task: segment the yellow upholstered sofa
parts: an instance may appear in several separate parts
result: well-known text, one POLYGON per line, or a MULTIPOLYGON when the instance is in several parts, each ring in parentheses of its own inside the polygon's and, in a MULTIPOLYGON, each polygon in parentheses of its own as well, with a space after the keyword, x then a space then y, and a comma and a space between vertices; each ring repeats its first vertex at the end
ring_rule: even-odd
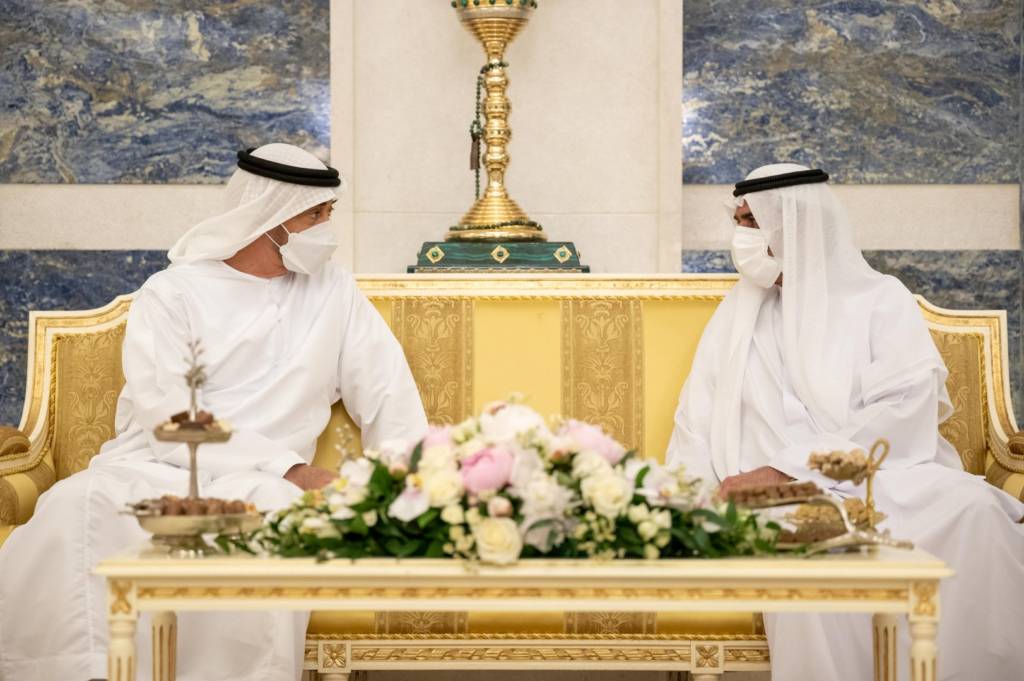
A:
MULTIPOLYGON (((599 423, 624 443, 661 458, 669 440, 677 397, 704 326, 736 278, 729 276, 615 277, 577 276, 414 275, 397 277, 361 277, 358 281, 403 345, 431 421, 452 423, 478 411, 482 404, 518 392, 543 413, 559 413, 599 423)), ((468 612, 337 613, 317 612, 310 621, 306 667, 330 679, 341 679, 354 669, 558 667, 692 669, 702 675, 768 668, 768 653, 759 615, 751 613, 682 616, 620 612, 513 613, 502 615, 468 612)), ((112 431, 116 397, 121 386, 120 349, 130 297, 122 296, 100 310, 31 313, 28 384, 21 426, 0 431, 0 540, 31 516, 37 497, 56 481, 83 469, 112 431)), ((1005 313, 940 310, 921 300, 921 308, 950 371, 949 390, 957 412, 942 428, 959 451, 965 469, 1018 497, 1024 497, 1024 455, 1019 450, 1009 394, 1005 313)), ((359 455, 358 434, 340 403, 319 442, 316 464, 335 470, 341 457, 359 455)))

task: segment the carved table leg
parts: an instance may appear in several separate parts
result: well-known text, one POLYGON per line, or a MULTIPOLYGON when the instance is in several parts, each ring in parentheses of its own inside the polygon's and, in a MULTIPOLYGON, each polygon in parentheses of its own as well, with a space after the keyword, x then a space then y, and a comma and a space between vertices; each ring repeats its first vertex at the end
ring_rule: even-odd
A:
POLYGON ((911 610, 908 618, 911 638, 911 681, 937 681, 937 647, 936 638, 939 614, 939 597, 937 582, 916 582, 911 587, 911 610))
POLYGON ((153 681, 175 681, 176 675, 176 646, 177 618, 174 612, 166 611, 154 614, 152 622, 153 672, 153 681))
POLYGON ((135 681, 136 671, 135 637, 138 613, 135 608, 135 587, 132 582, 124 580, 108 580, 107 596, 109 637, 108 662, 108 681, 135 681))
POLYGON ((135 681, 135 643, 136 623, 135 619, 109 619, 109 628, 108 677, 109 681, 135 681))
POLYGON ((896 681, 897 657, 897 615, 887 613, 885 614, 875 614, 873 618, 873 639, 874 681, 896 681))

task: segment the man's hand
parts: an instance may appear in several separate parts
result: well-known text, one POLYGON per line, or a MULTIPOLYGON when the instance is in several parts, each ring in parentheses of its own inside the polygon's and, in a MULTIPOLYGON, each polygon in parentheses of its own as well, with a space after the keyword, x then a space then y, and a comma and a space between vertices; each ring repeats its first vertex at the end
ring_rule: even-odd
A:
POLYGON ((769 466, 763 466, 752 471, 728 477, 721 483, 717 495, 723 499, 728 499, 729 494, 741 488, 756 486, 775 485, 791 481, 793 478, 769 466))
POLYGON ((284 478, 304 490, 320 489, 335 479, 336 475, 318 467, 305 464, 296 464, 285 473, 284 478))

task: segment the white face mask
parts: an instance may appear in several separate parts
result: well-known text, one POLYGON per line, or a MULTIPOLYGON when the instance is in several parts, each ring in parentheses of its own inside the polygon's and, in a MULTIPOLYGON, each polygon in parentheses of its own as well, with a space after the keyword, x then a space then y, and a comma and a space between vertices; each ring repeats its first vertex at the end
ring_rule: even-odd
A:
POLYGON ((331 257, 339 245, 335 240, 329 224, 325 222, 301 232, 289 232, 288 242, 280 246, 267 232, 267 237, 278 246, 285 268, 296 273, 311 275, 319 271, 331 257))
POLYGON ((768 254, 768 242, 761 230, 737 225, 731 244, 731 254, 734 265, 742 278, 746 279, 759 286, 767 289, 773 287, 781 272, 781 266, 776 258, 768 254))

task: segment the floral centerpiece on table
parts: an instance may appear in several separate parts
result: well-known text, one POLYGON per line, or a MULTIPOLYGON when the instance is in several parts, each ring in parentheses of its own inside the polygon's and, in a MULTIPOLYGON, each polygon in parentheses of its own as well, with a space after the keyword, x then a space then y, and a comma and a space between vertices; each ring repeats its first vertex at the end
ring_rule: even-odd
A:
POLYGON ((424 439, 412 447, 395 441, 342 464, 339 478, 321 490, 306 492, 288 508, 271 515, 263 528, 241 539, 221 538, 221 545, 284 556, 316 556, 322 559, 379 556, 414 557, 453 557, 504 565, 528 557, 655 558, 716 557, 773 553, 780 528, 750 511, 714 501, 702 492, 700 481, 626 449, 596 426, 574 420, 560 420, 552 429, 537 412, 515 400, 489 404, 480 415, 453 426, 432 427, 424 439))

